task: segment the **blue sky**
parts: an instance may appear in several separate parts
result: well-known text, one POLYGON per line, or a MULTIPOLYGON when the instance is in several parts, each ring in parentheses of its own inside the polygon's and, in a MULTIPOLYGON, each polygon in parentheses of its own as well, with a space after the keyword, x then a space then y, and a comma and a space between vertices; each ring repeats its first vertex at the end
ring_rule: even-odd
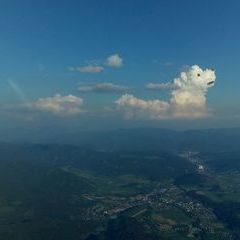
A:
POLYGON ((76 128, 83 129, 88 127, 80 123, 85 121, 89 123, 88 128, 103 128, 99 121, 113 127, 154 126, 175 128, 189 126, 189 120, 193 127, 204 127, 238 125, 239 105, 240 100, 239 91, 239 80, 240 30, 238 25, 240 21, 240 1, 174 0, 125 1, 95 0, 81 1, 77 0, 61 1, 34 1, 26 0, 20 1, 12 0, 0 2, 0 27, 1 31, 0 40, 0 93, 2 125, 29 127, 50 126, 51 121, 60 123, 77 122, 76 128), (117 107, 115 101, 127 92, 137 98, 145 101, 159 99, 168 102, 172 93, 167 91, 152 91, 145 88, 148 83, 162 83, 171 81, 179 76, 180 72, 195 64, 204 69, 213 67, 216 71, 216 84, 207 93, 206 106, 214 112, 210 117, 194 119, 178 119, 170 117, 162 119, 152 119, 135 117, 126 120, 117 107), (73 116, 59 116, 43 109, 36 104, 39 99, 53 98, 57 93, 63 97, 72 95, 83 100, 80 114, 70 114, 73 116), (104 68, 103 72, 96 73, 82 72, 78 68, 88 66, 100 66, 104 68), (119 57, 123 64, 119 66, 108 66, 107 58, 114 55, 119 57), (102 83, 109 83, 117 87, 124 87, 129 90, 114 90, 103 91, 102 83), (77 89, 81 86, 91 87, 91 91, 82 92, 77 89), (28 121, 20 115, 28 116, 28 121))

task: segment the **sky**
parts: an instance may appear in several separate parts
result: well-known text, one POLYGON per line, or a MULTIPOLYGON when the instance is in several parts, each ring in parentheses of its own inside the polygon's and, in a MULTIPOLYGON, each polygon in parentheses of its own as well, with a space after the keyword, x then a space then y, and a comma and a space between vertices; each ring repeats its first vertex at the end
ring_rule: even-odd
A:
POLYGON ((116 128, 149 127, 158 127, 178 129, 224 127, 240 127, 239 121, 240 111, 239 79, 240 33, 240 2, 236 0, 225 1, 221 0, 147 0, 130 0, 126 1, 114 0, 74 0, 62 1, 52 0, 32 1, 2 0, 0 5, 0 129, 4 137, 20 135, 23 130, 29 134, 34 133, 49 134, 49 132, 111 129, 116 128))

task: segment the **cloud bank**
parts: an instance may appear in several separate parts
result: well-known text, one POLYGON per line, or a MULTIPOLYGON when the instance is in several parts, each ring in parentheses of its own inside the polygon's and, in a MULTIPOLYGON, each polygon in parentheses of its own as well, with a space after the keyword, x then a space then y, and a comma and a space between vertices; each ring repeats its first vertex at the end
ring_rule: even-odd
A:
POLYGON ((82 112, 83 100, 84 99, 71 95, 62 96, 59 94, 54 95, 56 96, 44 98, 40 98, 36 101, 34 102, 28 103, 24 106, 30 109, 39 111, 46 112, 58 115, 65 116, 73 115, 78 114, 82 112))
POLYGON ((130 118, 135 117, 153 119, 184 118, 190 118, 188 119, 196 118, 205 117, 209 115, 209 111, 206 104, 207 100, 206 96, 207 96, 208 89, 214 86, 215 80, 216 80, 215 71, 211 69, 202 70, 198 65, 194 65, 187 70, 182 72, 181 72, 180 76, 172 81, 161 86, 157 85, 150 85, 150 88, 163 87, 171 85, 170 97, 169 101, 162 101, 158 99, 152 100, 145 100, 137 98, 132 95, 123 95, 115 102, 126 117, 130 118))
POLYGON ((115 102, 119 106, 123 108, 124 108, 124 114, 125 118, 130 119, 128 118, 140 117, 145 118, 146 116, 151 119, 162 119, 168 110, 170 106, 169 107, 169 103, 155 99, 157 100, 143 100, 135 97, 132 95, 126 94, 122 96, 115 102))

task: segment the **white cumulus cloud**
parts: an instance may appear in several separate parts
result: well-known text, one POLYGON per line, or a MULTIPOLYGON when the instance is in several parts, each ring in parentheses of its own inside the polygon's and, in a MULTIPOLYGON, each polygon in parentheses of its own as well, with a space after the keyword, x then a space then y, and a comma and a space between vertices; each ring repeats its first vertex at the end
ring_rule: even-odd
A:
POLYGON ((133 95, 125 94, 120 97, 115 103, 124 108, 124 114, 126 118, 139 117, 144 117, 148 116, 151 119, 158 119, 165 118, 166 111, 169 109, 169 103, 155 99, 157 100, 144 100, 134 97, 133 95))
POLYGON ((83 100, 84 99, 71 95, 62 96, 59 94, 54 95, 56 96, 44 98, 39 98, 37 101, 28 103, 25 106, 31 109, 36 110, 42 111, 64 116, 73 115, 77 114, 82 112, 83 100))
POLYGON ((179 78, 174 79, 174 83, 176 87, 176 89, 172 91, 171 96, 171 100, 170 100, 172 107, 174 111, 173 112, 175 117, 184 117, 182 118, 189 117, 203 117, 209 114, 206 103, 207 98, 206 97, 208 89, 214 85, 216 78, 215 71, 211 69, 202 70, 199 66, 195 65, 187 70, 181 73, 179 78))
POLYGON ((117 68, 122 66, 123 64, 123 60, 118 54, 114 54, 110 56, 109 56, 106 61, 106 65, 110 67, 115 67, 117 68))
POLYGON ((172 81, 163 85, 150 85, 150 88, 157 88, 165 86, 171 85, 170 100, 168 101, 162 101, 158 99, 154 100, 145 100, 137 98, 131 95, 124 95, 117 100, 116 103, 129 117, 135 117, 139 116, 152 119, 173 118, 195 118, 204 117, 210 114, 206 105, 207 100, 206 96, 209 88, 214 86, 216 78, 215 71, 211 69, 202 70, 198 65, 194 65, 185 71, 181 72, 180 76, 172 81), (156 107, 157 104, 160 108, 156 107))

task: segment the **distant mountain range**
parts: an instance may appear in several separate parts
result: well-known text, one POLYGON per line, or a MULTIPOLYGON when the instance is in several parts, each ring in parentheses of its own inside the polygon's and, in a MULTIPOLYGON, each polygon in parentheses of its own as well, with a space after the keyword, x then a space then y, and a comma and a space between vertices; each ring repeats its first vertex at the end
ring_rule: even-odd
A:
POLYGON ((44 141, 44 143, 71 144, 102 150, 112 151, 119 150, 158 150, 175 151, 186 149, 190 149, 198 151, 232 151, 240 149, 240 128, 195 130, 178 131, 154 128, 139 128, 135 129, 122 129, 107 131, 89 131, 72 134, 68 134, 60 135, 44 141))
POLYGON ((19 134, 14 137, 4 138, 0 139, 2 142, 40 144, 62 144, 82 146, 87 148, 107 151, 124 150, 142 150, 177 151, 187 149, 199 151, 234 151, 240 149, 240 128, 205 129, 203 130, 192 130, 180 131, 156 128, 137 128, 133 129, 120 129, 104 131, 79 131, 68 133, 54 133, 50 134, 51 137, 45 137, 43 132, 41 137, 33 132, 27 135, 19 134))

